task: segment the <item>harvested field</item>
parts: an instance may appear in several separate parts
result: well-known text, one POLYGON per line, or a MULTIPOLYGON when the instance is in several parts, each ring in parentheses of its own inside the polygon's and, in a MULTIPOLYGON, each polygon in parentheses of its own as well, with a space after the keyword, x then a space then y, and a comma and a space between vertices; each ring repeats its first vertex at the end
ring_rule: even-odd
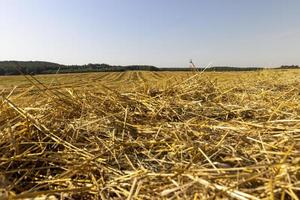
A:
POLYGON ((0 176, 0 198, 15 199, 27 199, 36 197, 58 199, 240 199, 299 199, 300 193, 300 70, 266 70, 254 72, 209 72, 205 73, 167 72, 124 72, 28 76, 0 77, 0 176))

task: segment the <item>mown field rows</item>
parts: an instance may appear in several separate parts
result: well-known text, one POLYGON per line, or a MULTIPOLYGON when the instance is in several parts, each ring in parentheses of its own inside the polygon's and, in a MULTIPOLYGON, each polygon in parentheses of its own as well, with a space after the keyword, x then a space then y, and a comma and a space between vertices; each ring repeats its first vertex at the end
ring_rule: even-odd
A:
POLYGON ((139 71, 125 72, 98 73, 0 77, 0 198, 13 199, 39 198, 66 199, 258 199, 300 199, 300 70, 265 70, 255 72, 143 72, 139 71))

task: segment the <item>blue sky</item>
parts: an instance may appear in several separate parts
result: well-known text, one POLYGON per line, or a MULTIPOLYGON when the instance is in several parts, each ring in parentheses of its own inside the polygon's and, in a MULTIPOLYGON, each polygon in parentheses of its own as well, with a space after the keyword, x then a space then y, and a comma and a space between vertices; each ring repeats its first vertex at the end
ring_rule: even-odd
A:
POLYGON ((155 65, 161 67, 189 67, 188 61, 192 58, 197 65, 202 66, 211 63, 215 65, 248 66, 275 66, 283 64, 300 64, 300 0, 294 0, 146 0, 0 0, 0 60, 42 60, 68 64, 105 63, 117 65, 142 64, 155 65))

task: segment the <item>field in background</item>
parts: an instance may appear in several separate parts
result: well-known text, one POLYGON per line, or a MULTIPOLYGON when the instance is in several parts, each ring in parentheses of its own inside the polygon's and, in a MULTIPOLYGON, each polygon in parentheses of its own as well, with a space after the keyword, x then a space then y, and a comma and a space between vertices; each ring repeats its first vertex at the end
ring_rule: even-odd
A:
POLYGON ((0 160, 0 195, 12 198, 26 198, 49 195, 53 198, 122 199, 206 199, 210 198, 245 199, 299 199, 300 189, 300 70, 266 70, 254 72, 145 72, 140 71, 124 72, 19 76, 0 77, 0 160))
MULTIPOLYGON (((146 85, 159 86, 166 86, 172 82, 182 81, 196 73, 202 73, 200 72, 159 72, 137 71, 131 71, 127 72, 108 72, 86 73, 79 73, 48 75, 42 75, 28 76, 0 76, 0 89, 8 91, 16 86, 21 91, 33 86, 30 80, 35 78, 44 84, 50 89, 67 88, 90 87, 98 87, 103 84, 107 86, 123 90, 133 90, 137 87, 144 84, 146 85)), ((264 70, 266 71, 250 72, 206 72, 204 78, 216 79, 225 83, 231 82, 238 83, 246 79, 251 79, 256 76, 262 76, 259 78, 265 78, 264 75, 270 76, 270 78, 278 78, 286 82, 296 81, 293 79, 298 79, 300 74, 299 70, 264 70)))

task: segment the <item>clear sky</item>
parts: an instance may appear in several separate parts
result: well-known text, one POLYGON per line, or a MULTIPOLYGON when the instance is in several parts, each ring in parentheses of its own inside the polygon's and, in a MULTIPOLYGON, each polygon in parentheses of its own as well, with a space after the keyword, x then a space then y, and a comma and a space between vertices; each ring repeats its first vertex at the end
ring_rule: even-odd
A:
POLYGON ((300 0, 0 0, 0 60, 41 60, 69 64, 106 63, 114 65, 144 64, 155 65, 161 67, 188 67, 188 61, 192 58, 197 65, 201 66, 211 63, 215 65, 250 66, 274 66, 284 64, 300 64, 300 0))

